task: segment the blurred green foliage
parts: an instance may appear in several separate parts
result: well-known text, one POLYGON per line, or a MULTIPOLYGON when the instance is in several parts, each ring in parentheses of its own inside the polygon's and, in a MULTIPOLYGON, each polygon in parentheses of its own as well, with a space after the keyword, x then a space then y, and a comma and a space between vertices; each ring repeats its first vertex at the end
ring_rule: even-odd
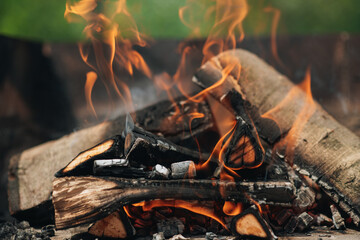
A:
MULTIPOLYGON (((245 34, 250 35, 269 35, 273 13, 264 11, 264 7, 271 6, 281 10, 280 23, 278 29, 278 34, 329 34, 343 32, 360 33, 360 0, 248 0, 249 6, 249 13, 244 22, 245 34)), ((83 29, 85 24, 75 23, 68 23, 64 18, 66 0, 0 0, 0 34, 13 37, 42 41, 61 42, 72 42, 84 39, 83 29)), ((130 11, 138 24, 140 31, 155 39, 162 38, 186 38, 191 33, 190 29, 179 20, 178 9, 186 4, 186 0, 128 0, 127 3, 130 11)), ((194 21, 202 23, 199 37, 205 37, 213 24, 212 20, 203 20, 200 13, 194 21)), ((199 0, 199 4, 203 11, 211 1, 205 0, 199 0)))

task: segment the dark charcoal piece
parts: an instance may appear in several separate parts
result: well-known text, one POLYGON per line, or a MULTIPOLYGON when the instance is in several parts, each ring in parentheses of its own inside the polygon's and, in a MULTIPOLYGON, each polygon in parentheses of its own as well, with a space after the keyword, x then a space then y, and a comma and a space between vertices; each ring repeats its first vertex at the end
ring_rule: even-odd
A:
POLYGON ((165 238, 168 238, 178 234, 182 234, 184 230, 184 224, 179 219, 175 218, 170 218, 161 221, 157 223, 157 228, 158 232, 163 232, 165 238))
POLYGON ((135 126, 132 119, 130 115, 127 115, 125 129, 123 133, 125 137, 125 152, 126 158, 130 161, 130 165, 135 167, 143 165, 148 166, 155 166, 156 164, 160 164, 166 167, 170 167, 171 163, 188 160, 192 160, 198 163, 201 159, 206 160, 208 156, 175 144, 162 137, 158 136, 146 131, 143 129, 135 126))
POLYGON ((56 177, 71 176, 91 175, 93 171, 94 160, 101 159, 113 159, 124 158, 124 138, 119 135, 118 135, 106 140, 91 148, 82 152, 75 157, 69 164, 55 174, 56 177))
POLYGON ((292 216, 286 225, 285 224, 284 230, 288 233, 293 233, 297 227, 298 225, 298 223, 299 221, 297 216, 292 216))

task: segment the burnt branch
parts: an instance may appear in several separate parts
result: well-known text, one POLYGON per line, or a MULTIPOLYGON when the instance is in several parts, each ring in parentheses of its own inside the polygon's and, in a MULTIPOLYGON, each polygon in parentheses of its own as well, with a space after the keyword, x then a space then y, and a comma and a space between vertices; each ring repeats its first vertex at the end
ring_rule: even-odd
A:
POLYGON ((55 179, 53 183, 53 201, 55 212, 56 227, 59 229, 71 227, 86 223, 93 222, 105 217, 120 208, 121 206, 143 201, 158 199, 205 200, 221 201, 225 200, 243 202, 251 202, 252 199, 262 204, 289 206, 294 198, 294 186, 289 182, 234 182, 215 180, 143 180, 116 178, 83 177, 66 177, 55 179))

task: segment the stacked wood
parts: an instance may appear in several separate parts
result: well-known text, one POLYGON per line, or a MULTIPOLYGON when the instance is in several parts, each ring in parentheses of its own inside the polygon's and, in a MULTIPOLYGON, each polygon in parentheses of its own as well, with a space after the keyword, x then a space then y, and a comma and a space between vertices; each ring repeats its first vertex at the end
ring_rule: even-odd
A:
MULTIPOLYGON (((276 144, 281 137, 287 134, 292 127, 297 115, 302 108, 306 98, 306 94, 298 88, 296 96, 271 113, 272 118, 276 119, 278 129, 272 120, 261 118, 261 115, 275 108, 284 98, 294 86, 291 81, 253 54, 243 50, 231 50, 223 53, 212 59, 201 67, 194 80, 199 86, 208 87, 212 85, 223 77, 222 73, 228 64, 236 66, 226 78, 220 88, 213 89, 211 93, 224 105, 236 110, 236 105, 242 105, 250 115, 258 130, 260 137, 271 144, 276 144), (234 101, 239 99, 243 101, 234 101)), ((317 181, 321 180, 327 183, 339 193, 341 200, 351 205, 357 216, 359 216, 360 208, 360 138, 341 125, 327 113, 319 104, 315 102, 315 110, 299 134, 295 136, 296 146, 294 150, 294 163, 317 177, 317 181)))
MULTIPOLYGON (((55 173, 66 166, 70 160, 82 152, 112 137, 117 134, 121 134, 124 129, 126 116, 125 115, 113 120, 102 123, 96 126, 74 132, 57 140, 51 141, 38 146, 34 147, 12 157, 9 165, 8 188, 9 207, 12 214, 31 209, 50 202, 52 189, 52 183, 55 173)), ((183 101, 183 99, 176 99, 176 102, 181 102, 180 107, 168 101, 165 101, 136 112, 136 118, 135 122, 139 124, 154 133, 160 133, 175 142, 180 142, 193 141, 193 137, 206 131, 213 131, 214 127, 210 110, 207 103, 195 103, 183 101), (186 112, 195 110, 207 117, 192 120, 190 131, 189 121, 177 121, 186 112), (178 111, 179 108, 179 114, 174 117, 174 113, 178 111)))

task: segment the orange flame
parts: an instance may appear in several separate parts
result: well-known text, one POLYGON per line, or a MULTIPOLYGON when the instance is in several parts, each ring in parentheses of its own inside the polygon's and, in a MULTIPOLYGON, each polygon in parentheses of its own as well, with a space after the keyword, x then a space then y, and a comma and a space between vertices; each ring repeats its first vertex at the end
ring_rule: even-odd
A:
MULTIPOLYGON (((131 95, 128 86, 114 74, 114 68, 124 69, 132 76, 134 67, 148 77, 151 77, 151 72, 147 65, 140 54, 131 48, 135 45, 145 46, 146 44, 138 30, 135 22, 127 9, 125 0, 110 1, 82 0, 76 2, 68 0, 66 4, 65 17, 69 22, 79 22, 82 18, 87 24, 84 30, 86 37, 91 40, 95 60, 94 64, 90 62, 90 50, 86 44, 79 44, 80 54, 83 59, 98 75, 102 79, 110 96, 113 89, 123 102, 129 111, 133 110, 131 95), (119 25, 116 23, 115 18, 121 18, 127 26, 120 29, 119 25), (125 38, 125 35, 129 35, 131 39, 125 38)), ((92 94, 86 93, 87 97, 92 94)))
POLYGON ((276 40, 277 30, 281 14, 280 10, 276 8, 272 7, 268 7, 264 8, 265 13, 266 12, 272 12, 273 14, 273 18, 271 28, 271 47, 272 53, 275 59, 278 63, 279 65, 284 66, 284 65, 280 58, 278 54, 277 44, 276 40))
POLYGON ((311 78, 310 69, 308 68, 304 79, 301 83, 292 88, 284 99, 275 107, 264 114, 263 113, 262 117, 273 119, 276 123, 278 121, 274 118, 273 114, 286 106, 295 100, 298 101, 302 101, 304 105, 299 113, 296 118, 291 128, 288 133, 279 143, 275 145, 274 149, 280 149, 286 146, 285 153, 290 164, 293 162, 295 148, 297 143, 297 139, 308 120, 314 112, 316 107, 312 96, 311 89, 311 78))
POLYGON ((242 41, 245 36, 242 24, 243 21, 247 15, 248 11, 248 6, 246 0, 216 0, 215 17, 215 23, 210 31, 209 35, 205 43, 203 50, 204 57, 203 62, 204 63, 214 56, 226 50, 231 49, 235 49, 237 41, 242 41), (225 40, 222 40, 224 33, 225 35, 225 40), (236 35, 238 32, 240 35, 238 38, 236 35))
POLYGON ((134 206, 138 206, 143 208, 143 211, 149 211, 153 208, 160 207, 167 207, 182 208, 190 211, 196 213, 209 217, 215 220, 221 224, 226 230, 227 228, 225 223, 221 218, 221 216, 218 216, 214 211, 214 209, 210 208, 209 208, 200 203, 196 201, 193 202, 181 200, 154 200, 150 201, 143 202, 137 203, 132 205, 134 206))
POLYGON ((241 213, 242 209, 242 205, 241 203, 237 203, 229 201, 225 201, 224 205, 223 206, 223 212, 227 215, 231 216, 235 216, 241 213))
POLYGON ((89 72, 88 72, 86 76, 85 91, 85 95, 88 108, 90 108, 91 112, 93 113, 96 118, 97 116, 93 103, 91 97, 93 87, 97 79, 97 75, 95 72, 91 71, 89 72))

